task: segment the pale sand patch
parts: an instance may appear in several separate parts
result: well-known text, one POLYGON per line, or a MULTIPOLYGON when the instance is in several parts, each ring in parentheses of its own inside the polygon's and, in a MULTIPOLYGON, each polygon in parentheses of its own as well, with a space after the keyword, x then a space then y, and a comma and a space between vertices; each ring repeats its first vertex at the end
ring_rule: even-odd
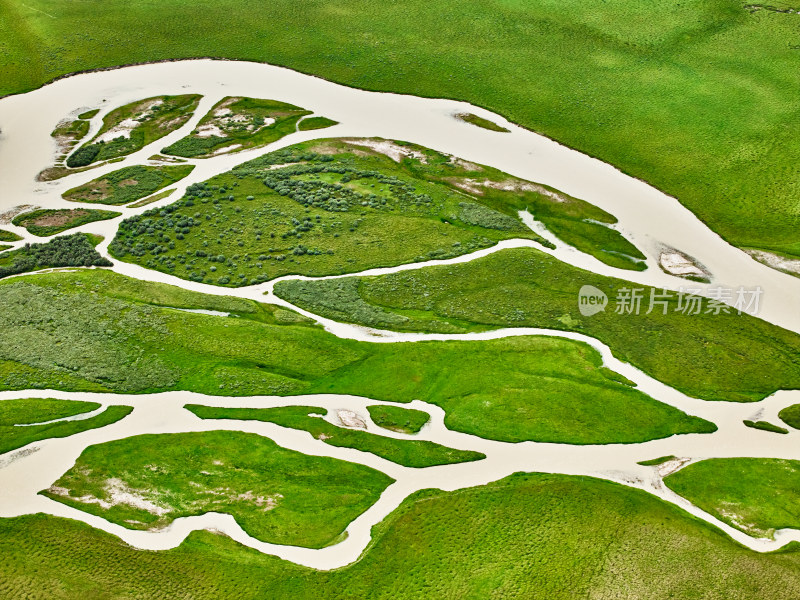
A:
POLYGON ((746 250, 746 252, 756 260, 772 268, 795 275, 800 275, 800 259, 793 259, 784 257, 767 251, 759 250, 746 250))
POLYGON ((383 154, 392 158, 395 162, 399 162, 404 158, 408 157, 417 159, 424 163, 427 162, 426 156, 422 153, 400 145, 388 140, 356 139, 342 139, 346 143, 370 148, 376 152, 383 154))
POLYGON ((477 195, 482 195, 485 189, 488 188, 506 191, 520 192, 529 191, 541 194, 557 202, 566 202, 568 197, 541 185, 522 180, 514 179, 509 179, 501 181, 492 181, 487 179, 482 181, 472 178, 449 178, 448 181, 454 185, 470 193, 477 195))
POLYGON ((693 276, 704 278, 708 278, 710 275, 695 259, 673 248, 666 248, 660 253, 659 260, 659 265, 663 271, 669 274, 682 277, 693 276))
POLYGON ((365 419, 352 410, 339 409, 336 412, 337 417, 342 426, 350 428, 355 428, 366 429, 367 427, 365 419))
MULTIPOLYGON (((105 500, 88 495, 70 499, 87 504, 96 504, 106 510, 118 505, 124 505, 143 510, 158 516, 162 516, 170 512, 170 508, 158 504, 147 498, 140 492, 130 488, 121 480, 117 478, 110 478, 105 482, 104 490, 109 499, 105 500)), ((69 497, 69 490, 60 486, 55 486, 48 487, 48 492, 60 496, 69 497)))
POLYGON ((195 132, 195 137, 205 138, 214 136, 219 137, 227 137, 225 133, 214 123, 209 123, 199 127, 195 132))
POLYGON ((39 209, 39 206, 31 205, 18 205, 0 214, 0 224, 11 224, 11 222, 17 215, 39 209))
POLYGON ((133 116, 125 119, 104 133, 94 139, 94 143, 101 142, 107 142, 121 137, 130 139, 131 131, 141 125, 140 119, 145 119, 149 116, 149 112, 155 107, 164 103, 160 99, 148 104, 142 108, 133 116))
POLYGON ((215 156, 226 153, 231 152, 240 148, 242 148, 242 144, 235 144, 223 147, 216 150, 207 156, 215 156))

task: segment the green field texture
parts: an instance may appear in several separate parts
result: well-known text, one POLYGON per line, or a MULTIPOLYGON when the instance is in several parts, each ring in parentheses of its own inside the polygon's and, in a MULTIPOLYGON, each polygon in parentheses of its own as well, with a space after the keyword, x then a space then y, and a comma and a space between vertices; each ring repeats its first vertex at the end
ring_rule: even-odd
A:
POLYGON ((321 548, 337 541, 349 523, 375 503, 393 478, 366 466, 326 457, 311 456, 283 448, 268 438, 249 433, 226 431, 140 435, 88 447, 80 456, 73 467, 42 494, 132 529, 162 529, 178 517, 198 515, 213 511, 231 514, 247 533, 265 542, 314 548, 321 548), (115 502, 107 509, 84 498, 110 501, 114 489, 126 491, 141 500, 140 506, 115 502))
POLYGON ((4 334, 0 339, 0 379, 6 389, 48 388, 81 391, 149 392, 175 389, 227 396, 338 393, 359 395, 385 401, 406 402, 418 398, 441 406, 447 413, 446 424, 452 429, 504 441, 534 440, 573 443, 639 442, 680 433, 715 431, 714 425, 654 400, 635 389, 603 366, 599 353, 583 343, 548 337, 524 337, 485 341, 462 341, 386 344, 359 342, 335 337, 292 311, 246 301, 195 294, 161 284, 138 282, 105 270, 35 275, 0 282, 0 303, 4 308, 4 334), (204 308, 235 313, 230 318, 177 311, 181 308, 204 308), (215 308, 228 303, 246 307, 249 313, 215 308))
POLYGON ((73 146, 88 134, 90 127, 90 121, 79 118, 72 120, 66 120, 58 124, 51 134, 51 137, 55 138, 60 142, 71 147, 73 146))
POLYGON ((510 130, 497 124, 490 120, 483 118, 471 113, 456 114, 456 118, 479 127, 496 132, 509 132, 510 130))
POLYGON ((45 243, 28 244, 10 252, 0 255, 0 278, 46 268, 71 267, 112 266, 111 262, 99 254, 95 248, 102 238, 91 234, 76 233, 71 235, 60 236, 45 243))
POLYGON ((87 419, 37 425, 35 424, 76 415, 92 411, 100 407, 99 403, 49 399, 14 399, 0 401, 0 454, 6 453, 34 442, 51 438, 63 438, 85 431, 106 426, 116 422, 127 416, 133 409, 128 406, 111 406, 99 414, 87 419))
POLYGON ((795 429, 800 429, 800 404, 795 404, 782 409, 779 413, 779 418, 786 424, 795 429))
POLYGON ((298 131, 304 131, 322 129, 338 124, 338 122, 323 116, 316 116, 312 117, 308 117, 299 122, 297 127, 298 131))
POLYGON ((352 448, 371 453, 398 464, 413 468, 419 468, 479 460, 486 456, 479 452, 452 449, 433 442, 420 440, 401 440, 385 437, 360 430, 356 430, 339 427, 310 414, 325 415, 329 412, 323 407, 301 406, 291 406, 261 409, 231 408, 222 408, 188 404, 185 408, 203 419, 221 419, 252 420, 271 422, 284 427, 307 431, 315 438, 333 446, 352 448))
POLYGON ((450 2, 413 0, 378 9, 363 0, 304 4, 301 18, 295 2, 280 0, 270 3, 269 18, 264 18, 263 6, 228 0, 201 6, 176 0, 153 5, 110 0, 101 6, 36 0, 5 0, 0 6, 0 94, 27 91, 63 74, 93 68, 165 59, 210 56, 270 62, 359 88, 465 100, 503 114, 508 119, 604 160, 678 198, 723 237, 739 246, 769 249, 799 255, 796 164, 800 161, 800 138, 795 134, 800 114, 796 15, 748 8, 739 0, 638 1, 634 0, 506 0, 496 5, 474 0, 450 2))
POLYGON ((617 219, 593 205, 487 167, 466 163, 424 148, 400 142, 327 140, 307 142, 271 153, 206 182, 190 185, 184 198, 167 207, 151 210, 123 221, 109 249, 114 257, 191 280, 226 286, 254 285, 287 274, 322 276, 426 260, 449 258, 490 246, 503 239, 524 238, 552 246, 525 226, 516 212, 529 209, 537 219, 559 231, 577 247, 613 265, 641 269, 644 256, 626 238, 607 226, 617 219), (399 162, 362 144, 393 143, 398 152, 411 154, 399 162), (488 183, 475 189, 474 176, 488 183), (512 190, 496 189, 511 185, 512 190))
POLYGON ((96 203, 111 205, 122 205, 141 199, 178 181, 189 175, 194 168, 194 165, 168 165, 164 166, 132 166, 117 170, 80 186, 68 190, 61 195, 64 199, 76 202, 96 203))
POLYGON ((10 231, 0 229, 0 242, 13 242, 22 239, 19 235, 10 231))
POLYGON ((418 433, 422 428, 430 419, 429 414, 423 411, 413 409, 409 409, 387 405, 372 405, 367 407, 371 418, 375 424, 386 429, 401 433, 412 434, 418 433))
POLYGON ((738 545, 711 526, 642 491, 595 479, 556 475, 516 475, 491 484, 450 493, 429 490, 413 495, 373 530, 373 542, 358 562, 334 571, 315 571, 241 546, 223 536, 207 532, 195 532, 178 548, 165 551, 137 551, 110 535, 79 522, 40 515, 0 520, 0 595, 31 600, 137 598, 216 600, 262 600, 266 598, 395 600, 429 598, 453 600, 522 598, 536 600, 612 599, 617 598, 736 600, 797 597, 800 593, 800 560, 796 552, 758 553, 738 545))
POLYGON ((193 132, 188 136, 161 150, 163 154, 191 158, 205 158, 221 151, 237 151, 267 145, 297 131, 298 120, 312 112, 293 105, 272 100, 237 97, 226 97, 220 101, 201 119, 193 132), (202 131, 207 127, 215 128, 225 135, 219 136, 212 130, 212 135, 203 135, 202 131), (273 119, 274 123, 266 124, 266 119, 273 119), (228 113, 220 116, 220 111, 228 113))
POLYGON ((201 96, 193 94, 176 96, 159 96, 136 101, 114 109, 103 118, 103 125, 93 138, 81 146, 67 158, 66 165, 71 168, 87 166, 95 162, 123 157, 136 151, 178 129, 189 120, 197 106, 201 96), (136 126, 128 130, 127 135, 120 132, 119 136, 107 141, 96 141, 102 136, 128 120, 139 121, 136 126))
POLYGON ((540 327, 579 332, 599 339, 610 347, 615 356, 634 365, 659 380, 690 395, 710 400, 752 401, 762 399, 779 389, 800 389, 800 336, 745 314, 707 313, 708 305, 698 314, 677 312, 677 293, 671 294, 666 308, 655 303, 649 315, 651 295, 664 291, 584 271, 531 248, 507 249, 463 264, 437 266, 374 277, 310 281, 283 281, 275 285, 275 294, 302 308, 328 318, 384 329, 458 333, 505 327, 540 327), (604 291, 611 301, 605 311, 585 318, 579 313, 578 293, 583 285, 592 285, 604 291), (641 288, 643 299, 639 314, 617 314, 615 300, 619 289, 641 288))
POLYGON ((773 537, 775 530, 785 528, 800 528, 800 504, 797 499, 800 486, 800 461, 758 458, 725 458, 721 459, 710 459, 691 464, 666 477, 664 481, 668 487, 702 509, 732 526, 757 537, 773 537))
POLYGON ((31 234, 42 237, 55 235, 63 231, 93 222, 110 219, 121 216, 119 212, 92 209, 40 209, 21 214, 13 218, 12 223, 25 228, 31 234))
POLYGON ((744 420, 743 422, 745 426, 752 428, 769 432, 774 433, 785 434, 789 431, 785 428, 771 423, 767 421, 760 421, 744 420))

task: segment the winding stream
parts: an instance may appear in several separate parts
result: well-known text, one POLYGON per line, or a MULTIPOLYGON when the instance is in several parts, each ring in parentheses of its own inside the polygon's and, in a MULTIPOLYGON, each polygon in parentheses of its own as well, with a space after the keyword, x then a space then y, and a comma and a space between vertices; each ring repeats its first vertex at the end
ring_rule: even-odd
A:
MULTIPOLYGON (((432 487, 448 491, 490 483, 520 470, 592 476, 643 489, 720 528, 737 541, 757 551, 773 550, 792 540, 800 541, 800 530, 781 530, 770 540, 754 538, 718 520, 666 489, 661 478, 685 462, 645 468, 636 462, 668 454, 694 461, 706 458, 743 456, 800 459, 800 431, 779 435, 745 427, 741 421, 756 416, 774 421, 780 409, 800 401, 800 391, 781 391, 758 403, 706 402, 690 398, 614 357, 605 343, 577 333, 534 328, 516 328, 464 334, 428 334, 381 331, 325 319, 294 306, 271 293, 276 280, 256 286, 230 289, 192 282, 127 263, 116 262, 113 271, 143 280, 163 282, 199 292, 273 302, 315 319, 335 336, 377 343, 400 343, 424 340, 478 340, 523 335, 553 336, 585 342, 599 351, 606 366, 635 382, 641 391, 666 404, 718 424, 714 434, 688 434, 636 444, 576 445, 529 442, 505 443, 447 430, 441 408, 417 400, 405 406, 428 412, 432 420, 415 437, 384 430, 370 420, 365 406, 382 402, 354 396, 330 395, 279 397, 219 397, 183 392, 137 395, 72 393, 44 390, 0 392, 0 398, 45 397, 94 401, 106 405, 132 405, 135 411, 117 423, 64 438, 39 441, 4 456, 0 462, 0 518, 40 512, 80 520, 112 534, 137 548, 162 549, 178 546, 192 530, 215 529, 250 547, 317 569, 333 569, 354 562, 369 544, 371 529, 415 491, 432 487), (172 433, 221 429, 252 432, 269 437, 281 446, 312 455, 328 456, 370 466, 396 479, 376 503, 348 526, 346 540, 319 550, 263 543, 246 534, 230 515, 212 513, 177 520, 161 531, 133 531, 38 495, 69 469, 86 446, 146 433, 172 433), (396 438, 429 440, 449 447, 484 452, 486 460, 418 469, 403 467, 366 452, 327 445, 307 433, 257 421, 201 420, 182 407, 189 402, 228 407, 266 407, 307 404, 358 412, 372 433, 396 438)), ((231 94, 275 99, 299 105, 341 122, 328 130, 294 133, 268 147, 188 161, 197 166, 170 197, 140 209, 116 208, 126 216, 173 202, 189 184, 205 180, 266 152, 318 137, 381 137, 406 140, 544 184, 596 204, 619 218, 618 229, 648 255, 648 270, 640 273, 615 269, 562 243, 547 252, 563 261, 599 274, 624 278, 635 283, 677 290, 688 282, 663 273, 656 264, 661 247, 669 246, 697 258, 715 276, 711 286, 763 288, 760 318, 800 333, 800 280, 764 266, 722 240, 676 200, 605 164, 512 124, 497 115, 465 103, 356 90, 288 70, 263 64, 204 60, 155 64, 74 76, 29 93, 0 100, 0 212, 22 203, 51 208, 76 207, 60 197, 63 191, 125 166, 144 163, 149 156, 186 135, 216 101, 231 94), (151 96, 183 93, 204 94, 196 113, 185 126, 121 161, 49 183, 35 183, 35 175, 52 162, 56 147, 49 133, 66 114, 103 106, 92 122, 91 136, 99 128, 103 115, 117 106, 151 96), (455 113, 472 112, 509 128, 511 133, 489 132, 454 118, 455 113)), ((468 261, 505 248, 539 246, 528 240, 510 240, 458 258, 363 271, 369 275, 468 261)), ((119 218, 77 228, 106 236, 98 249, 105 254, 119 222, 119 218)), ((2 225, 25 236, 18 244, 38 239, 20 228, 2 225)), ((708 285, 691 283, 691 287, 707 291, 708 285)))

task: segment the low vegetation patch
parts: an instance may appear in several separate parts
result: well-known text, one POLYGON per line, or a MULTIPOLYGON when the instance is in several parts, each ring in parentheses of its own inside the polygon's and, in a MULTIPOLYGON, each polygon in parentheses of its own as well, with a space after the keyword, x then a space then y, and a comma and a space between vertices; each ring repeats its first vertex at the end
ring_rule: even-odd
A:
POLYGON ((766 421, 758 421, 746 420, 742 422, 748 427, 774 433, 787 434, 788 430, 784 428, 766 421))
POLYGON ((209 113, 202 118, 197 127, 190 135, 163 149, 164 154, 184 157, 203 158, 221 153, 267 145, 297 130, 298 120, 312 112, 293 105, 272 100, 238 97, 226 97, 214 106, 209 113))
POLYGON ((99 414, 86 419, 48 423, 46 422, 74 416, 95 410, 101 406, 97 403, 49 399, 16 399, 12 400, 0 400, 0 455, 43 439, 67 437, 85 431, 106 426, 116 422, 128 415, 133 409, 127 406, 111 406, 99 414))
POLYGON ((506 238, 526 238, 550 245, 524 225, 516 212, 528 208, 548 222, 551 217, 602 229, 604 235, 611 230, 601 225, 591 225, 586 219, 613 221, 613 217, 585 202, 562 197, 545 187, 510 179, 507 175, 412 145, 384 140, 330 140, 309 142, 268 154, 206 182, 190 185, 184 198, 166 207, 149 211, 123 221, 109 251, 116 257, 190 280, 225 286, 254 285, 285 274, 321 276, 418 261, 450 258, 490 246, 506 238), (465 183, 474 172, 484 175, 486 184, 465 183))
MULTIPOLYGON (((577 597, 611 598, 640 596, 653 600, 700 597, 709 600, 788 598, 800 596, 798 552, 757 553, 720 534, 716 528, 643 491, 593 478, 542 474, 518 474, 490 484, 452 492, 426 490, 413 495, 372 530, 373 541, 360 560, 338 570, 318 571, 248 549, 221 535, 205 531, 194 532, 179 548, 146 553, 119 542, 118 538, 80 522, 40 514, 0 520, 0 585, 8 597, 25 597, 34 600, 73 600, 77 597, 109 596, 108 590, 122 590, 134 597, 170 600, 261 600, 265 598, 415 600, 422 598, 524 598, 534 600, 572 600, 577 597)), ((122 456, 122 464, 128 465, 130 456, 122 456)))
POLYGON ((274 423, 285 427, 308 431, 315 438, 333 446, 353 448, 372 453, 385 459, 408 467, 419 468, 479 460, 486 456, 479 452, 452 449, 429 441, 415 440, 400 440, 380 436, 361 430, 349 429, 333 425, 315 414, 323 416, 328 413, 327 409, 319 407, 295 406, 261 409, 229 408, 220 408, 189 404, 185 407, 202 419, 222 419, 255 420, 274 423))
POLYGON ((800 389, 800 336, 728 307, 718 310, 707 303, 688 310, 691 296, 672 293, 664 297, 663 291, 580 270, 532 248, 508 249, 462 264, 437 266, 376 277, 310 281, 283 281, 274 286, 277 296, 321 316, 383 329, 455 333, 505 327, 540 327, 585 333, 609 345, 617 357, 634 365, 663 382, 693 396, 711 400, 753 401, 761 399, 780 389, 800 389), (583 285, 592 285, 609 295, 607 310, 585 318, 579 311, 579 292, 583 285), (639 303, 618 301, 626 289, 630 297, 632 288, 638 289, 639 303))
POLYGON ((301 131, 313 130, 327 128, 337 124, 338 122, 328 118, 320 116, 313 117, 308 117, 301 120, 298 125, 298 130, 301 131))
POLYGON ((192 115, 200 99, 200 95, 181 95, 179 96, 160 96, 137 101, 112 110, 103 118, 103 125, 94 138, 80 147, 67 158, 66 165, 71 168, 83 167, 94 163, 128 155, 161 138, 184 125, 192 115))
POLYGON ((4 335, 0 337, 0 380, 6 389, 47 388, 136 392, 182 389, 217 395, 285 395, 340 392, 394 402, 407 402, 416 398, 439 405, 447 412, 446 424, 452 429, 503 441, 533 440, 581 444, 638 442, 683 433, 715 431, 714 425, 647 397, 604 367, 598 353, 583 343, 558 338, 530 336, 486 341, 457 341, 390 344, 359 342, 337 338, 292 311, 257 303, 189 293, 170 286, 137 282, 108 271, 95 270, 30 276, 0 283, 0 303, 4 312, 4 335), (206 308, 232 313, 236 318, 191 313, 166 307, 206 308))
POLYGON ((371 418, 375 424, 386 429, 401 433, 412 434, 418 433, 421 429, 430 419, 430 415, 423 411, 385 405, 372 405, 367 408, 371 418))
POLYGON ((800 487, 800 461, 758 458, 726 458, 705 460, 691 464, 666 477, 664 481, 668 487, 702 509, 728 524, 749 534, 760 537, 772 537, 775 530, 785 528, 800 528, 800 503, 797 498, 800 487))
POLYGON ((12 220, 13 224, 23 227, 28 230, 31 234, 42 237, 54 235, 63 231, 93 222, 110 219, 121 216, 119 212, 90 209, 40 209, 18 215, 12 220))
POLYGON ((165 190, 157 194, 152 195, 133 203, 128 206, 130 208, 136 208, 157 202, 158 201, 167 197, 175 191, 175 188, 170 188, 172 189, 165 190))
POLYGON ((19 241, 22 237, 13 232, 9 231, 0 229, 0 242, 12 242, 19 241))
POLYGON ((478 116, 471 113, 463 113, 455 115, 458 119, 485 129, 498 132, 509 132, 510 130, 497 124, 490 120, 478 116))
POLYGON ((641 461, 636 464, 644 466, 657 466, 675 459, 677 458, 673 455, 669 455, 647 460, 641 461))
POLYGON ((786 424, 795 429, 800 429, 800 404, 795 404, 781 410, 779 413, 779 418, 786 424))
POLYGON ((194 165, 176 165, 174 166, 138 166, 126 167, 67 191, 61 196, 65 199, 70 201, 116 205, 126 204, 145 197, 184 178, 194 169, 194 165))
POLYGON ((112 266, 111 262, 99 254, 95 249, 98 239, 87 234, 77 233, 71 235, 58 237, 46 243, 27 244, 21 248, 0 256, 0 278, 46 268, 69 267, 112 266))
POLYGON ((136 436, 89 447, 81 455, 71 469, 43 493, 49 497, 132 529, 156 529, 165 527, 176 518, 202 514, 213 511, 231 514, 247 533, 265 542, 319 548, 334 542, 352 520, 372 505, 393 480, 382 473, 361 465, 325 457, 314 457, 280 447, 268 438, 243 432, 213 431, 209 432, 136 436))

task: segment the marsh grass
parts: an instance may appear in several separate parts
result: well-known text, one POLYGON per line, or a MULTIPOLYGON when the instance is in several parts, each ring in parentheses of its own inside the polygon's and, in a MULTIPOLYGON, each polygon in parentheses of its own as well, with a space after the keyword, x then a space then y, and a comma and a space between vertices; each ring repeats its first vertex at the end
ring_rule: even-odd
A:
POLYGON ((200 121, 196 129, 188 136, 163 149, 162 153, 166 155, 196 158, 204 158, 226 150, 240 150, 267 145, 297 130, 298 120, 312 112, 293 105, 272 100, 236 97, 226 97, 216 104, 200 121), (201 132, 206 128, 212 128, 209 135, 201 132))
POLYGON ((103 119, 103 125, 93 139, 81 146, 67 158, 66 165, 71 168, 82 167, 96 162, 123 157, 139 150, 145 146, 178 129, 191 117, 200 99, 199 95, 160 96, 141 100, 117 108, 109 112, 103 119), (137 125, 129 129, 127 135, 123 133, 106 141, 98 139, 112 131, 118 131, 121 123, 132 120, 138 121, 137 125))
POLYGON ((90 209, 41 209, 30 212, 23 213, 17 216, 12 220, 13 224, 23 227, 32 234, 42 237, 55 235, 63 231, 93 222, 110 219, 121 216, 119 212, 90 209))
POLYGON ((366 466, 331 458, 310 456, 283 448, 268 438, 249 433, 226 431, 141 435, 88 447, 73 466, 44 495, 133 529, 161 529, 176 518, 214 511, 231 514, 247 533, 265 542, 314 548, 324 547, 341 534, 349 523, 373 504, 393 479, 366 466), (113 485, 138 499, 130 503, 112 501, 113 485), (107 508, 86 498, 111 502, 107 508), (59 492, 57 488, 69 489, 69 494, 59 492))
POLYGON ((78 187, 68 190, 62 194, 63 198, 70 201, 114 205, 127 204, 145 197, 184 178, 194 169, 194 165, 180 165, 168 166, 135 166, 123 168, 91 181, 78 187))
POLYGON ((372 405, 367 407, 371 418, 375 424, 386 429, 402 433, 413 434, 418 433, 426 423, 430 420, 430 416, 424 411, 391 406, 387 405, 372 405))
POLYGON ((364 431, 339 427, 311 414, 326 415, 328 410, 320 407, 300 406, 292 406, 262 409, 220 408, 189 404, 184 407, 203 419, 221 419, 254 420, 269 422, 285 427, 307 431, 315 438, 333 446, 353 448, 372 453, 385 459, 408 467, 419 468, 479 460, 486 458, 483 453, 449 448, 433 442, 421 440, 400 440, 381 436, 364 431))
POLYGON ((178 548, 155 552, 135 550, 111 535, 74 520, 34 514, 0 521, 0 592, 9 598, 24 597, 34 600, 123 597, 212 600, 262 600, 266 598, 409 600, 423 598, 524 598, 534 600, 572 600, 577 597, 670 599, 700 597, 709 600, 758 600, 800 596, 797 572, 800 561, 797 552, 757 553, 735 543, 712 526, 643 491, 592 478, 560 475, 518 474, 490 484, 448 493, 435 490, 422 491, 407 499, 372 531, 373 542, 358 562, 340 569, 319 572, 246 548, 219 534, 195 531, 178 548))
POLYGON ((5 335, 0 336, 0 379, 6 389, 51 387, 70 390, 87 389, 142 393, 176 388, 215 395, 290 395, 312 393, 345 393, 400 403, 419 398, 444 408, 448 428, 502 441, 533 440, 582 444, 639 442, 680 433, 715 431, 714 425, 661 403, 636 390, 604 367, 598 353, 585 344, 557 338, 531 336, 487 341, 422 342, 411 344, 366 343, 337 338, 294 312, 245 300, 198 294, 165 285, 140 282, 107 271, 95 270, 30 276, 0 283, 0 300, 5 316, 5 335), (233 318, 183 312, 169 307, 202 308, 232 313, 233 318))
POLYGON ((35 442, 46 439, 68 437, 82 432, 112 424, 122 419, 132 412, 132 407, 119 405, 111 406, 99 414, 87 419, 37 425, 15 426, 21 424, 40 423, 88 412, 99 408, 100 404, 91 402, 83 402, 47 399, 0 400, 0 455, 35 442))
POLYGON ((663 382, 693 396, 711 400, 751 401, 761 399, 780 389, 800 389, 800 336, 734 309, 714 315, 707 306, 698 314, 678 311, 678 294, 671 294, 665 307, 655 304, 650 311, 649 299, 663 290, 633 285, 629 282, 584 271, 531 248, 505 250, 462 264, 430 267, 376 277, 307 281, 282 281, 275 285, 276 295, 323 317, 384 329, 456 333, 510 327, 540 327, 584 333, 609 345, 615 356, 634 365, 663 382), (581 286, 590 284, 604 291, 612 301, 605 311, 587 318, 580 314, 578 300, 581 286), (614 300, 620 289, 641 288, 643 299, 638 314, 619 314, 614 300))
POLYGON ((763 458, 724 458, 705 460, 688 465, 665 478, 664 482, 671 489, 699 507, 732 526, 752 535, 771 538, 776 529, 800 527, 800 510, 798 506, 798 490, 800 486, 800 461, 763 458))

